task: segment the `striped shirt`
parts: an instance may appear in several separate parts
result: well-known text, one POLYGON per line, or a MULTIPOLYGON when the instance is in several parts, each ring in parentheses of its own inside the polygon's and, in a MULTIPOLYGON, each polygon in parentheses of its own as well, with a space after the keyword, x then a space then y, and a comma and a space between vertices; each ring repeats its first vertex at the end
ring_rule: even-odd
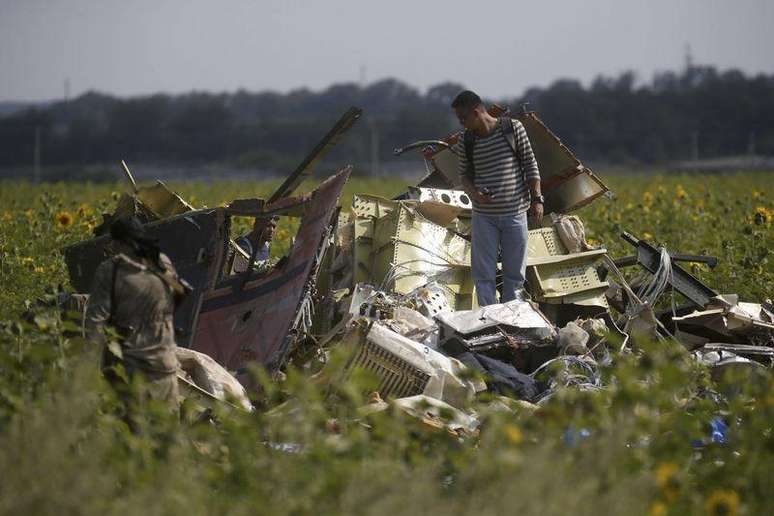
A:
MULTIPOLYGON (((473 154, 475 172, 474 185, 480 191, 487 188, 493 197, 492 202, 483 204, 473 201, 474 212, 490 215, 502 215, 519 214, 528 210, 530 206, 529 181, 540 178, 537 162, 534 156, 526 131, 519 120, 513 119, 515 140, 518 160, 502 132, 499 122, 490 135, 483 137, 476 137, 473 154)), ((467 160, 464 148, 464 135, 461 135, 453 149, 459 160, 459 176, 467 176, 467 160)))

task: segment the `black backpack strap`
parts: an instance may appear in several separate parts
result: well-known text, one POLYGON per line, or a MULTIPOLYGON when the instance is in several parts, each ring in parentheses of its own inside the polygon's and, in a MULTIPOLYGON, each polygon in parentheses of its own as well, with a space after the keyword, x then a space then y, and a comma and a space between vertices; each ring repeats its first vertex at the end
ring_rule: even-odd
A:
POLYGON ((518 159, 518 154, 516 146, 515 135, 515 131, 512 119, 509 117, 500 117, 499 119, 501 131, 503 136, 506 140, 514 154, 518 159))
POLYGON ((465 130, 463 134, 463 138, 464 148, 467 166, 467 175, 473 180, 475 177, 475 169, 473 157, 475 144, 475 134, 471 131, 465 130))
POLYGON ((509 117, 499 117, 500 126, 502 134, 512 151, 516 159, 519 168, 522 174, 522 179, 526 185, 526 175, 522 166, 516 144, 515 130, 513 120, 509 117))

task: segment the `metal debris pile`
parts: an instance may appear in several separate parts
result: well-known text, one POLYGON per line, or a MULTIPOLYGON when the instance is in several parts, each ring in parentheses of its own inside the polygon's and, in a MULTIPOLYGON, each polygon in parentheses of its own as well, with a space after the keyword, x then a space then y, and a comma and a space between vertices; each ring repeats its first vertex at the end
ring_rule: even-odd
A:
MULTIPOLYGON (((360 117, 359 109, 349 110, 270 199, 237 199, 225 207, 195 209, 161 184, 137 189, 121 198, 116 213, 106 216, 106 224, 116 216, 132 214, 139 216, 194 291, 175 312, 176 333, 188 366, 180 378, 189 388, 219 399, 237 399, 237 406, 247 407, 245 394, 222 377, 229 370, 251 396, 258 388, 249 367, 259 365, 278 377, 291 365, 330 385, 334 398, 337 385, 365 372, 372 382, 366 414, 393 406, 432 427, 474 434, 480 422, 469 402, 484 393, 506 408, 505 397, 532 409, 563 388, 594 390, 604 388, 599 367, 611 363, 611 352, 636 350, 637 339, 676 339, 712 368, 737 367, 771 368, 774 357, 774 309, 771 305, 740 302, 735 295, 720 295, 679 266, 680 262, 718 263, 714 257, 671 254, 625 232, 621 237, 633 246, 636 254, 613 260, 604 248, 587 244, 582 220, 569 213, 606 195, 609 189, 530 111, 516 115, 526 128, 541 171, 546 214, 540 226, 529 229, 526 288, 511 302, 478 308, 471 273, 471 201, 459 187, 456 156, 451 149, 459 134, 438 141, 420 142, 395 151, 420 148, 429 173, 397 199, 386 199, 363 193, 354 195, 349 212, 342 212, 338 202, 351 171, 350 166, 325 180, 311 194, 290 196, 324 154, 360 117), (252 257, 236 244, 230 228, 233 216, 261 219, 278 216, 299 218, 298 230, 287 255, 270 267, 255 268, 252 257), (620 268, 637 266, 642 270, 636 281, 627 281, 620 268), (347 354, 343 366, 329 359, 335 351, 347 354)), ((111 253, 110 237, 104 234, 64 249, 72 286, 80 293, 88 293, 96 266, 111 253)), ((491 113, 497 117, 504 112, 495 105, 491 113)))

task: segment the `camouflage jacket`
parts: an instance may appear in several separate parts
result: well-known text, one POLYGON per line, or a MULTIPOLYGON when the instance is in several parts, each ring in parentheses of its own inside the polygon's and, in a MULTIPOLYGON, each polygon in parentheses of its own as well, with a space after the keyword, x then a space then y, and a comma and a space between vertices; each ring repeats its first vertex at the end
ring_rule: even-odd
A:
POLYGON ((97 269, 85 317, 85 334, 88 339, 103 347, 106 343, 105 326, 113 326, 122 337, 121 350, 125 367, 158 373, 174 373, 178 367, 173 321, 174 301, 173 291, 168 282, 161 278, 163 274, 177 279, 176 272, 167 255, 161 254, 161 261, 166 270, 162 271, 148 265, 142 259, 120 254, 102 262, 97 269))

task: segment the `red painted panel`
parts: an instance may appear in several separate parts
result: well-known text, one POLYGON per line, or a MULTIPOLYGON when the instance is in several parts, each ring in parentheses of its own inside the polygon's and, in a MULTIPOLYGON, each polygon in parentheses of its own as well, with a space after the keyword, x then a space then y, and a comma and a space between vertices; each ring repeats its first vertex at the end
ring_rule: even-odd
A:
MULTIPOLYGON (((275 269, 267 275, 247 282, 242 289, 243 275, 233 276, 223 281, 204 296, 192 349, 208 354, 229 370, 237 371, 239 380, 245 382, 245 367, 250 361, 265 365, 275 363, 288 344, 288 339, 304 293, 304 288, 312 271, 317 252, 338 202, 342 189, 350 174, 349 167, 324 182, 314 191, 304 207, 305 212, 287 261, 281 269, 275 269)), ((264 209, 271 210, 270 204, 264 209)))

